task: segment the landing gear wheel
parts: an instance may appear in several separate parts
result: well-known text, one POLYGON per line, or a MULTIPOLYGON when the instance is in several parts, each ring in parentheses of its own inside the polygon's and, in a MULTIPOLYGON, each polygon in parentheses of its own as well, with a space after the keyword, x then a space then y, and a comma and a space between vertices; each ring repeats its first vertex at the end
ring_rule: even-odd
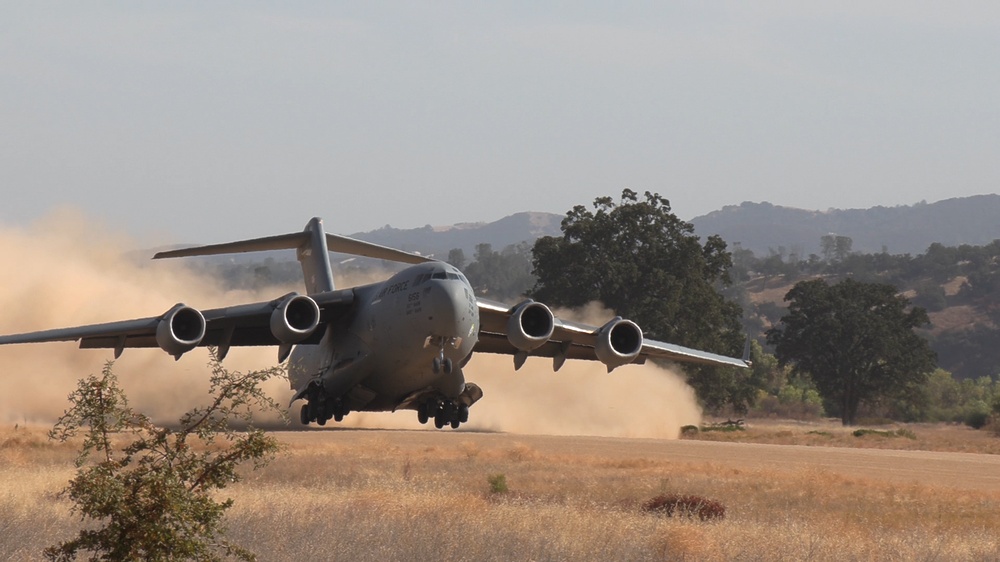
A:
POLYGON ((463 404, 459 407, 458 414, 458 421, 462 423, 466 423, 469 418, 469 407, 463 404))
POLYGON ((435 426, 438 430, 442 428, 446 425, 446 421, 445 421, 443 416, 439 415, 435 417, 435 426))
POLYGON ((300 421, 302 425, 308 425, 310 422, 308 408, 308 404, 303 404, 300 410, 300 421))
POLYGON ((460 425, 461 422, 457 419, 453 419, 450 423, 450 424, 453 429, 457 429, 460 425))
POLYGON ((443 367, 444 373, 449 374, 451 374, 453 370, 453 363, 451 359, 450 358, 446 358, 443 362, 443 367))
POLYGON ((440 373, 442 366, 442 362, 440 358, 436 357, 433 359, 432 366, 432 370, 434 374, 436 374, 440 373))
POLYGON ((427 423, 429 419, 428 416, 425 411, 419 409, 418 414, 418 419, 419 423, 423 424, 427 423))
POLYGON ((323 426, 325 426, 326 425, 327 419, 321 417, 316 420, 318 425, 323 426))

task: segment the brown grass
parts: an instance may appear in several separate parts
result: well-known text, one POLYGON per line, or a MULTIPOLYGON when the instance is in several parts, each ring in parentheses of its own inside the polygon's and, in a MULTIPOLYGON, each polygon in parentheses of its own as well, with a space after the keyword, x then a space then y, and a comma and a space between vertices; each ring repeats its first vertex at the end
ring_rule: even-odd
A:
MULTIPOLYGON (((1000 491, 964 491, 949 487, 894 483, 793 466, 763 469, 740 468, 708 462, 685 462, 652 455, 656 441, 579 438, 568 448, 560 442, 507 435, 446 432, 358 431, 302 431, 279 434, 287 448, 272 465, 224 491, 236 500, 228 521, 233 539, 257 552, 262 560, 321 559, 364 560, 425 559, 454 560, 992 560, 1000 559, 1000 491), (693 495, 720 500, 726 507, 726 519, 702 523, 698 518, 649 517, 641 507, 651 497, 670 494, 693 495), (504 476, 510 492, 490 493, 490 476, 504 476), (629 453, 607 456, 604 446, 624 444, 629 453)), ((0 560, 40 560, 40 549, 74 533, 79 524, 56 494, 72 475, 74 449, 46 442, 41 429, 12 438, 9 429, 0 434, 0 560)))

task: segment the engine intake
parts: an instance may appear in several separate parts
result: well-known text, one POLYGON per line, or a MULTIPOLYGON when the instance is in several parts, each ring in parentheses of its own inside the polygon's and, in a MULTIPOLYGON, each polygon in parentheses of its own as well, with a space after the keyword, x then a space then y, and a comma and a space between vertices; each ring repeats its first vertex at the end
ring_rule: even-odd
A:
POLYGON ((631 321, 617 317, 606 323, 599 331, 595 347, 595 352, 599 360, 607 366, 609 372, 619 366, 633 362, 638 356, 642 348, 643 338, 642 332, 638 325, 631 321))
POLYGON ((156 341, 161 349, 178 359, 182 354, 195 348, 205 336, 206 324, 204 317, 198 310, 179 303, 166 312, 161 318, 156 328, 156 341))
POLYGON ((507 322, 507 337, 511 344, 520 351, 529 352, 545 344, 552 337, 554 326, 553 315, 549 308, 544 304, 528 300, 516 306, 513 310, 507 322))
POLYGON ((297 343, 311 335, 318 325, 320 317, 320 310, 315 301, 309 297, 295 294, 283 299, 276 307, 270 318, 270 329, 275 338, 282 343, 297 343))

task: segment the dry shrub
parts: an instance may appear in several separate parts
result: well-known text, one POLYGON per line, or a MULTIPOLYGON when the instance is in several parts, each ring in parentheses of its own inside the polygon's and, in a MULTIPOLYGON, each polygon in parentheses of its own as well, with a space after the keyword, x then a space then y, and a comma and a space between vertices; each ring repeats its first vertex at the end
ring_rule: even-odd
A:
POLYGON ((662 515, 673 517, 675 513, 680 516, 685 516, 690 518, 697 517, 703 521, 725 519, 726 507, 720 502, 695 495, 666 494, 654 497, 643 504, 642 509, 646 513, 662 515))
POLYGON ((519 462, 537 460, 539 457, 539 453, 533 448, 523 443, 517 442, 507 451, 507 456, 510 461, 519 462))

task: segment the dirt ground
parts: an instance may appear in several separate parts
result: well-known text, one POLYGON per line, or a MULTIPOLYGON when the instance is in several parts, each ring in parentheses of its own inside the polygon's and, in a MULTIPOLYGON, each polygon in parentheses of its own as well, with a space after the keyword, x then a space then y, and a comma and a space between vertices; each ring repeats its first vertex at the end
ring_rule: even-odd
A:
MULTIPOLYGON (((331 429, 280 433, 280 439, 295 448, 334 443, 368 448, 374 443, 402 452, 420 452, 432 448, 453 448, 474 446, 484 451, 509 449, 519 445, 551 455, 602 457, 620 462, 626 459, 656 461, 671 460, 689 463, 704 463, 733 469, 812 470, 847 476, 878 479, 903 484, 916 484, 970 490, 1000 490, 1000 455, 960 452, 760 443, 751 443, 692 440, 628 439, 600 437, 527 435, 454 431, 349 430, 331 429)), ((903 438, 892 441, 907 446, 911 440, 903 438)))

